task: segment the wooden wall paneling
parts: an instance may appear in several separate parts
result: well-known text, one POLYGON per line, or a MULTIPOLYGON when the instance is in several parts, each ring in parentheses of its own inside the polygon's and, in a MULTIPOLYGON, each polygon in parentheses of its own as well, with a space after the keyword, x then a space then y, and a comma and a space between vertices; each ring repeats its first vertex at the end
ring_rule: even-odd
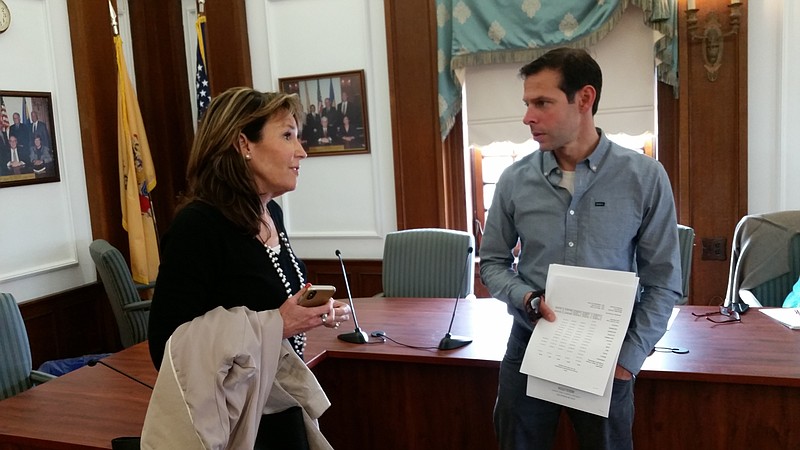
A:
POLYGON ((438 121, 436 38, 437 29, 434 2, 430 0, 384 0, 385 9, 389 74, 390 97, 394 158, 397 219, 397 229, 405 229, 423 227, 447 227, 447 221, 443 150, 438 121))
MULTIPOLYGON (((365 297, 370 297, 382 292, 382 260, 348 260, 345 261, 351 293, 354 298, 365 297)), ((347 291, 339 260, 304 260, 308 271, 309 282, 316 284, 327 284, 335 286, 337 290, 334 298, 341 299, 347 298, 347 291)))
POLYGON ((444 184, 443 189, 445 196, 445 206, 446 210, 445 227, 464 231, 468 230, 468 220, 466 200, 466 193, 467 185, 465 161, 466 154, 463 137, 463 129, 462 112, 456 115, 454 126, 442 144, 444 159, 443 163, 444 177, 444 184))
POLYGON ((243 86, 253 86, 249 44, 247 32, 246 9, 245 0, 229 0, 227 1, 207 1, 205 7, 207 22, 207 61, 212 93, 212 97, 232 87, 243 86))
POLYGON ((117 109, 116 94, 117 90, 116 61, 107 0, 67 0, 67 6, 70 23, 70 34, 74 67, 83 155, 92 233, 96 237, 102 237, 120 249, 124 255, 128 255, 127 236, 121 225, 117 152, 117 129, 116 125, 117 109))
POLYGON ((153 2, 129 1, 133 54, 135 63, 137 95, 156 173, 157 183, 152 195, 158 234, 162 235, 170 224, 179 200, 179 194, 185 190, 185 170, 194 132, 188 79, 186 72, 186 64, 181 4, 177 1, 153 2))
POLYGON ((76 357, 84 355, 117 351, 122 348, 119 340, 117 327, 102 285, 96 283, 49 296, 45 298, 27 301, 20 304, 20 310, 25 322, 31 349, 34 369, 47 360, 76 357))
POLYGON ((681 217, 681 203, 679 197, 680 168, 679 161, 680 155, 679 136, 679 102, 675 97, 673 87, 658 81, 656 85, 657 99, 657 117, 658 121, 657 150, 656 156, 658 160, 664 167, 669 177, 673 193, 679 223, 687 225, 688 217, 681 217))
MULTIPOLYGON (((680 170, 679 179, 681 218, 688 218, 688 224, 694 227, 697 235, 692 270, 691 303, 696 304, 720 304, 727 287, 731 241, 735 225, 747 209, 747 181, 746 116, 741 115, 746 109, 746 51, 747 33, 746 26, 741 26, 738 34, 726 37, 723 44, 722 62, 716 81, 709 81, 702 53, 703 43, 682 38, 680 52, 686 56, 681 65, 681 147, 679 159, 680 170), (725 238, 726 260, 709 260, 703 258, 703 239, 725 238)), ((724 30, 729 29, 729 10, 727 1, 704 2, 698 14, 700 33, 706 24, 709 12, 716 11, 724 30)), ((685 16, 681 16, 680 32, 686 37, 685 16)), ((742 6, 742 25, 746 24, 746 6, 742 6)))

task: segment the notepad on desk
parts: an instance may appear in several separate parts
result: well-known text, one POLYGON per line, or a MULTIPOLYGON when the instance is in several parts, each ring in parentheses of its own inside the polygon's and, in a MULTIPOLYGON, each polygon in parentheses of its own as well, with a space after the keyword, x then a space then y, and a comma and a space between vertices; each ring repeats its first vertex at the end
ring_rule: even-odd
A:
POLYGON ((759 308, 759 311, 774 319, 792 330, 800 329, 800 308, 759 308))

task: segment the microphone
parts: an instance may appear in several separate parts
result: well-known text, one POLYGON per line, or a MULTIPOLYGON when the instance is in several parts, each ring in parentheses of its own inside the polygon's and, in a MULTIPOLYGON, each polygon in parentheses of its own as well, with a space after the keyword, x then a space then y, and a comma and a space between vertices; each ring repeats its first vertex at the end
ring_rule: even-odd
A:
POLYGON ((355 327, 354 331, 350 333, 346 333, 338 335, 338 339, 351 343, 358 344, 363 344, 368 343, 369 339, 366 333, 359 328, 359 325, 357 320, 356 311, 350 289, 346 271, 340 251, 337 249, 335 253, 339 260, 342 270, 348 297, 355 327))
POLYGON ((105 366, 114 371, 134 381, 147 387, 152 390, 153 386, 150 385, 124 372, 123 372, 116 368, 98 359, 92 359, 87 362, 88 367, 93 367, 98 364, 105 366))
POLYGON ((459 291, 456 297, 455 303, 449 327, 447 332, 438 345, 438 350, 449 350, 459 348, 467 345, 473 342, 471 338, 463 336, 456 336, 451 334, 453 323, 455 316, 458 303, 461 296, 460 293, 460 289, 464 284, 466 277, 469 272, 468 266, 470 262, 470 256, 473 251, 473 247, 468 247, 467 251, 467 255, 465 263, 465 270, 462 277, 462 282, 459 287, 459 291))

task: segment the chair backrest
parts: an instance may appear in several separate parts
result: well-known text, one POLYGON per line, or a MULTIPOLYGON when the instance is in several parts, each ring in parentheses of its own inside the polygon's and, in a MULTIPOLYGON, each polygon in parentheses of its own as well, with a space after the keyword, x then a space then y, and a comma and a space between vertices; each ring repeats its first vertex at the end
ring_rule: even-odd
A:
POLYGON ((103 239, 97 239, 91 243, 89 248, 91 257, 95 263, 111 305, 112 310, 119 329, 122 345, 126 348, 147 339, 147 331, 149 316, 149 310, 126 311, 125 306, 142 302, 126 262, 120 251, 103 239))
POLYGON ((24 322, 18 306, 13 296, 8 293, 0 293, 0 400, 16 395, 32 387, 33 383, 30 377, 32 370, 32 360, 28 337, 24 322))
POLYGON ((383 292, 385 297, 464 297, 473 293, 474 278, 474 237, 469 233, 463 231, 434 228, 422 228, 394 232, 387 234, 384 247, 383 260, 383 292))
POLYGON ((678 224, 678 232, 681 264, 682 282, 682 298, 679 302, 679 304, 686 304, 688 299, 693 252, 695 233, 693 228, 684 225, 678 224))
POLYGON ((789 240, 789 265, 790 271, 763 283, 751 289, 751 292, 761 305, 767 307, 779 307, 783 306, 784 301, 800 277, 800 234, 796 234, 789 240))

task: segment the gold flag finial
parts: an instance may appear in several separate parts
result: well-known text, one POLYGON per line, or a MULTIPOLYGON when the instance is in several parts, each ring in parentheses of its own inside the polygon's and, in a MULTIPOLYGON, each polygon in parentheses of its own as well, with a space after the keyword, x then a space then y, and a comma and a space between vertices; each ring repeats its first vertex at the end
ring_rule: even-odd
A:
POLYGON ((113 8, 111 1, 110 0, 108 1, 111 20, 111 23, 113 31, 113 35, 116 36, 119 34, 117 19, 117 16, 113 8))

